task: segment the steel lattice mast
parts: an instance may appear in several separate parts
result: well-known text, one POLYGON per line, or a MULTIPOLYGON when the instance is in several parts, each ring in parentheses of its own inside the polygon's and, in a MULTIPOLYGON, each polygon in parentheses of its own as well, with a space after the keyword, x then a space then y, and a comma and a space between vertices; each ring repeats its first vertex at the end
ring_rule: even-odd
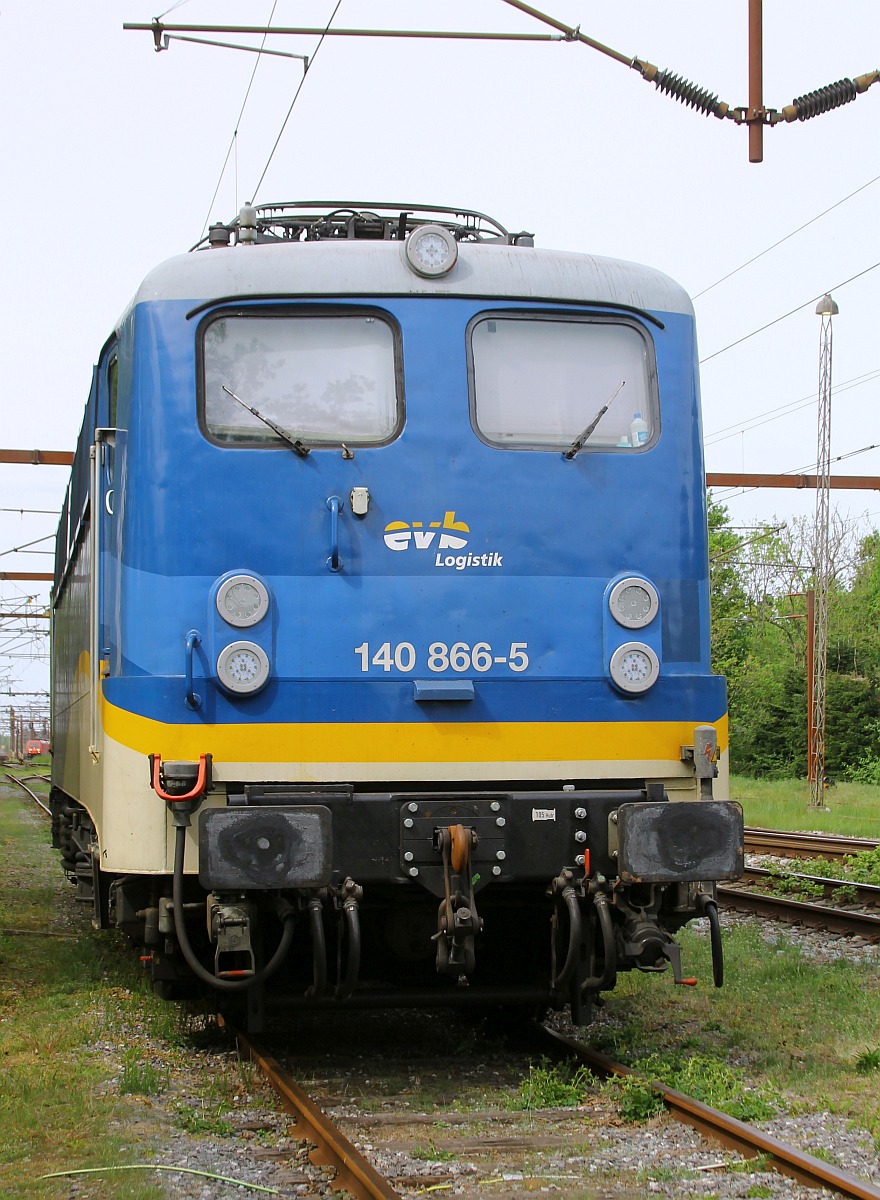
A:
POLYGON ((824 806, 826 691, 829 572, 829 515, 831 432, 832 319, 839 309, 829 294, 825 295, 815 309, 821 317, 819 364, 818 425, 816 474, 817 480, 814 538, 814 583, 815 597, 812 676, 810 694, 808 769, 811 806, 824 806))

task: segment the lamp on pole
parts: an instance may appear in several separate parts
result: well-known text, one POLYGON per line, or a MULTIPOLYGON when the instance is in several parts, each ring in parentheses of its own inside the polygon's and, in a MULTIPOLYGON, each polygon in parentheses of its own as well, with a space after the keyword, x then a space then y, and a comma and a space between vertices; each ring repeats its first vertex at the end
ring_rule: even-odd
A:
POLYGON ((812 680, 810 699, 808 770, 811 808, 824 805, 826 689, 829 571, 829 523, 831 390, 832 350, 832 318, 840 311, 831 296, 826 294, 817 304, 816 312, 821 318, 819 372, 816 502, 814 536, 814 589, 815 593, 812 680))

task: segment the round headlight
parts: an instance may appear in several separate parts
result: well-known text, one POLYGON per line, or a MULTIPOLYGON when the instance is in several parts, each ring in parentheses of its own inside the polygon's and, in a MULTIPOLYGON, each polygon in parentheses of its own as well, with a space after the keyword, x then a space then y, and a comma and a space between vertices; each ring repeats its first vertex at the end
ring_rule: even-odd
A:
POLYGON ((249 627, 259 622, 268 610, 269 599, 267 590, 261 581, 250 575, 238 574, 224 581, 218 590, 216 600, 217 609, 223 619, 235 627, 249 627))
POLYGON ((406 261, 413 271, 424 277, 436 277, 448 273, 457 261, 458 245, 453 235, 444 227, 437 225, 425 225, 414 229, 404 243, 406 261))
POLYGON ((659 598, 656 588, 644 578, 636 577, 628 577, 616 583, 609 594, 609 608, 614 619, 623 627, 637 629, 648 625, 655 617, 659 608, 659 598))
POLYGON ((658 657, 652 648, 642 642, 629 642, 619 647, 612 655, 609 666, 610 675, 616 686, 626 693, 635 694, 645 692, 655 684, 659 676, 660 666, 658 657))
POLYGON ((268 657, 261 647, 251 641, 237 641, 224 648, 220 653, 217 660, 217 674, 220 681, 228 690, 240 694, 251 694, 263 687, 268 680, 270 669, 268 657))

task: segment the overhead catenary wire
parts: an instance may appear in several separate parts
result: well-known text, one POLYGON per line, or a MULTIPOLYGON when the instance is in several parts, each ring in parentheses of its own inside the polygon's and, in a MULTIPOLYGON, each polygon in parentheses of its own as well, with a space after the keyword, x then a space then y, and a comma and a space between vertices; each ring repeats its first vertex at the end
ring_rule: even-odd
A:
MULTIPOLYGON (((734 107, 719 99, 715 94, 666 69, 661 70, 651 63, 634 56, 626 55, 583 33, 579 26, 571 26, 521 0, 502 0, 505 4, 558 31, 556 37, 509 33, 487 33, 472 31, 447 31, 372 29, 330 29, 333 17, 322 32, 316 29, 280 27, 272 32, 282 34, 320 34, 319 47, 327 36, 429 38, 473 38, 485 40, 551 40, 581 43, 637 71, 659 91, 704 114, 733 120, 737 125, 746 125, 752 135, 760 132, 764 125, 772 126, 782 122, 805 121, 848 103, 880 80, 880 70, 874 70, 853 79, 843 79, 797 98, 789 105, 778 111, 750 98, 749 107, 734 107)), ((153 36, 156 50, 167 49, 167 39, 183 32, 219 33, 266 33, 266 27, 242 25, 164 25, 159 17, 150 24, 124 23, 123 30, 149 30, 153 36)), ((761 161, 760 156, 751 161, 761 161)))
MULTIPOLYGON (((854 79, 844 79, 798 97, 779 111, 764 107, 761 101, 750 98, 749 107, 732 107, 712 93, 667 70, 660 70, 652 64, 636 57, 630 58, 581 33, 580 26, 572 27, 520 0, 502 0, 507 4, 565 33, 568 40, 576 40, 638 71, 646 81, 654 83, 657 89, 704 114, 731 119, 752 129, 797 121, 802 122, 825 113, 850 102, 880 80, 880 71, 875 69, 854 79), (757 109, 751 108, 754 103, 761 106, 757 109)), ((759 156, 750 161, 762 161, 759 156)))
POLYGON ((298 60, 307 62, 308 56, 296 53, 266 48, 264 45, 259 47, 218 41, 212 39, 198 38, 173 34, 165 34, 166 42, 172 40, 190 44, 204 45, 217 48, 224 48, 253 53, 257 55, 271 56, 298 60))
MULTIPOLYGON (((208 209, 202 228, 199 240, 203 238, 209 222, 211 215, 230 157, 236 145, 239 128, 250 96, 257 70, 261 60, 259 55, 255 62, 240 110, 235 125, 230 143, 208 209)), ((278 0, 273 0, 272 6, 267 24, 267 31, 263 37, 262 47, 265 43, 277 5, 278 0)))
POLYGON ((0 557, 15 553, 18 553, 26 551, 30 553, 37 553, 54 554, 54 551, 38 551, 30 550, 31 547, 47 541, 54 540, 55 535, 51 534, 34 540, 16 547, 13 547, 8 550, 0 552, 0 557))
MULTIPOLYGON (((157 49, 166 49, 164 39, 187 41, 198 40, 178 35, 187 32, 216 33, 231 33, 243 35, 271 32, 276 35, 345 38, 521 42, 567 42, 573 40, 562 34, 545 34, 504 31, 406 29, 374 28, 325 28, 321 26, 280 26, 269 29, 265 26, 184 24, 165 24, 155 21, 151 24, 137 23, 124 23, 123 29, 129 31, 150 31, 163 42, 157 49)), ((239 46, 219 42, 214 44, 222 47, 255 51, 257 47, 239 46)))
POLYGON ((161 21, 165 16, 186 4, 190 0, 176 0, 169 8, 155 18, 156 21, 161 21))
POLYGON ((307 77, 316 57, 322 46, 328 31, 339 10, 342 0, 336 0, 336 4, 324 30, 312 54, 308 65, 296 89, 295 93, 258 182, 251 195, 256 198, 279 144, 307 77))
POLYGON ((873 178, 781 238, 756 254, 734 269, 692 296, 693 301, 700 298, 785 242, 880 180, 880 175, 873 178))
POLYGON ((0 512, 13 513, 18 513, 19 515, 30 514, 60 516, 59 510, 46 510, 23 508, 17 507, 15 508, 0 508, 0 512))
MULTIPOLYGON (((735 547, 709 555, 710 564, 718 564, 736 556, 747 547, 776 535, 788 525, 785 521, 777 525, 768 527, 759 531, 752 538, 740 540, 735 547)), ((723 526, 725 531, 734 527, 728 526, 723 526)))
MULTIPOLYGON (((809 395, 758 414, 740 423, 727 426, 719 430, 704 435, 704 445, 713 445, 737 436, 742 433, 749 432, 773 421, 781 419, 816 403, 817 396, 815 392, 809 395)), ((862 375, 835 385, 835 396, 870 382, 875 382, 880 376, 880 367, 862 375)))
POLYGON ((706 363, 764 331, 783 321, 807 307, 818 302, 824 295, 840 290, 844 287, 867 274, 880 266, 880 261, 830 288, 826 288, 806 301, 771 321, 746 334, 709 355, 699 360, 701 366, 706 363))

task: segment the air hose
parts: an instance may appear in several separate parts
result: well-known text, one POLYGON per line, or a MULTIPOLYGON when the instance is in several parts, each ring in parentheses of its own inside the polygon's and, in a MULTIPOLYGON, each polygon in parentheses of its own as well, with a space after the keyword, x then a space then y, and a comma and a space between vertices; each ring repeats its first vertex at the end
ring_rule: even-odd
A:
POLYGON ((710 895, 706 893, 700 893, 697 897, 697 903, 708 920, 709 924, 714 986, 718 988, 722 987, 724 975, 723 952, 720 923, 718 912, 717 901, 710 895))
POLYGON ((582 991, 604 991, 614 988, 617 975, 617 957, 613 924, 607 898, 603 892, 594 892, 593 901, 599 920, 603 943, 604 967, 602 975, 586 979, 581 984, 582 991))
POLYGON ((325 994, 327 983, 327 966, 326 943, 324 933, 321 899, 313 896, 308 903, 308 908, 313 950, 313 983, 306 991, 306 996, 315 999, 320 998, 325 994))
POLYGON ((183 824, 178 824, 176 830, 173 882, 173 904, 175 931, 183 956, 191 970, 199 979, 217 990, 228 992, 241 992, 262 983, 275 973, 287 955, 293 938, 296 912, 290 907, 283 917, 283 929, 280 942, 272 958, 253 975, 241 980, 226 980, 218 978, 202 966, 193 949, 186 931, 183 904, 184 864, 186 828, 183 824))
MULTIPOLYGON (((339 1000, 347 999, 353 992, 357 982, 359 973, 361 953, 361 935, 357 899, 349 898, 343 906, 343 914, 348 937, 348 951, 344 976, 339 968, 337 973, 341 978, 335 989, 334 996, 339 1000)), ((337 967, 342 967, 340 962, 337 967)))
POLYGON ((562 889, 561 897, 568 911, 569 919, 569 935, 567 956, 562 968, 551 984, 554 989, 560 988, 570 980, 577 966, 582 934, 582 922, 578 898, 575 888, 569 884, 562 889))

